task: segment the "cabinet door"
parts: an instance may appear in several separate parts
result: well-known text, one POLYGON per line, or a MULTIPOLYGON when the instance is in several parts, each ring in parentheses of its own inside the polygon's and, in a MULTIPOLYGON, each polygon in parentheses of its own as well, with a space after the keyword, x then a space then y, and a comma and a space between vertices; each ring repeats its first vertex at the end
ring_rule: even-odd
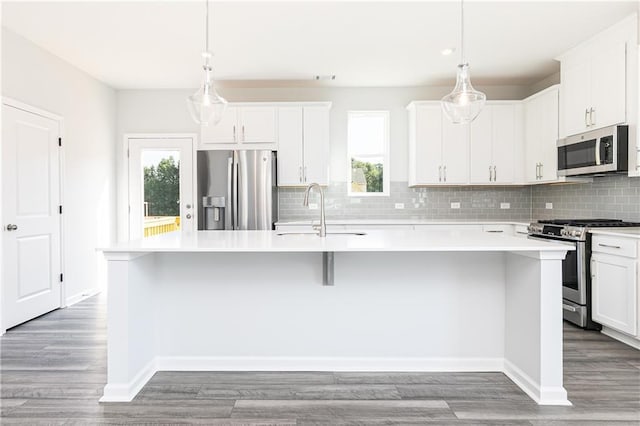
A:
POLYGON ((238 119, 239 129, 239 135, 238 140, 243 143, 276 143, 276 107, 266 107, 258 106, 256 107, 243 107, 239 109, 239 115, 238 119))
POLYGON ((558 91, 553 90, 540 97, 541 102, 539 106, 541 109, 540 114, 541 122, 537 123, 540 129, 540 138, 539 155, 541 166, 540 171, 541 177, 540 181, 550 182, 557 181, 557 141, 559 137, 558 128, 558 114, 559 108, 558 91))
POLYGON ((626 43, 619 43, 614 46, 609 46, 594 53, 591 63, 591 106, 592 110, 591 119, 592 129, 604 127, 626 122, 626 43))
POLYGON ((442 111, 439 105, 421 105, 416 107, 415 116, 415 142, 410 154, 410 161, 412 161, 415 172, 415 182, 411 182, 417 185, 426 184, 435 184, 442 183, 442 175, 441 171, 442 163, 442 111))
POLYGON ((492 156, 493 132, 493 110, 494 106, 485 106, 476 119, 471 123, 470 132, 470 148, 471 156, 470 179, 472 183, 491 183, 493 174, 492 168, 493 166, 492 156))
POLYGON ((282 186, 303 185, 302 175, 303 143, 303 111, 302 107, 281 107, 278 111, 278 151, 277 160, 278 186, 282 186))
POLYGON ((592 282, 592 302, 593 308, 592 315, 594 320, 602 324, 634 336, 637 336, 637 260, 598 253, 593 253, 591 262, 592 282))
POLYGON ((492 108, 492 153, 494 172, 494 183, 513 183, 515 179, 515 152, 516 144, 522 143, 522 139, 517 135, 516 128, 516 110, 515 105, 494 105, 492 108))
POLYGON ((210 124, 207 126, 201 126, 201 144, 205 145, 214 144, 232 144, 237 142, 237 108, 228 106, 225 111, 221 121, 216 125, 210 124))
POLYGON ((323 185, 327 185, 329 180, 328 166, 329 162, 329 149, 330 139, 329 128, 330 124, 329 109, 326 107, 303 107, 303 183, 308 184, 314 182, 323 185))
POLYGON ((588 130, 588 111, 591 105, 590 98, 590 88, 591 82, 589 62, 585 61, 576 61, 566 65, 563 62, 561 73, 561 97, 563 117, 563 132, 564 136, 574 135, 588 130))
POLYGON ((442 140, 443 168, 444 182, 447 184, 465 184, 469 182, 469 124, 454 124, 444 116, 443 118, 443 136, 442 140))
POLYGON ((528 100, 525 104, 525 117, 524 121, 525 139, 525 181, 533 183, 538 182, 539 167, 542 138, 542 130, 543 118, 542 116, 543 100, 541 96, 528 100))

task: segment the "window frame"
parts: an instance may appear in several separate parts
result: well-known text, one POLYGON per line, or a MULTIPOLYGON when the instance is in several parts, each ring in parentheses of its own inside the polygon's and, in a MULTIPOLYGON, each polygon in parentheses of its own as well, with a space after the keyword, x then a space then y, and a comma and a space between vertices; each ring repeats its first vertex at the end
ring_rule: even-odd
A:
POLYGON ((347 152, 347 195, 350 197, 377 197, 390 195, 390 110, 354 110, 347 112, 347 144, 346 148, 347 152), (352 181, 351 153, 350 146, 350 121, 352 117, 368 117, 378 117, 382 116, 384 120, 383 150, 382 154, 383 158, 383 192, 352 192, 352 181))

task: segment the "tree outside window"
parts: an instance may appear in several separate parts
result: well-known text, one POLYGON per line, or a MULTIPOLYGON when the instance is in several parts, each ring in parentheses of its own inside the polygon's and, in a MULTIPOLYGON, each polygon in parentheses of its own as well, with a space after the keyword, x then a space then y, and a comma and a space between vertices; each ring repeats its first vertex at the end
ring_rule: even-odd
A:
POLYGON ((348 144, 349 166, 348 179, 349 177, 348 194, 354 196, 379 195, 389 195, 389 111, 350 111, 348 115, 348 144))

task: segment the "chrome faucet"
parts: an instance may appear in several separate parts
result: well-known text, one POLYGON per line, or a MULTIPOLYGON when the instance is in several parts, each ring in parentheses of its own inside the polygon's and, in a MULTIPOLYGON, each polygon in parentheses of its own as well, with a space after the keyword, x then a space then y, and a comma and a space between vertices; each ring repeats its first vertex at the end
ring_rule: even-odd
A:
POLYGON ((317 234, 321 237, 326 237, 325 207, 324 206, 324 195, 322 187, 317 183, 311 183, 306 189, 303 204, 306 208, 309 204, 309 194, 312 188, 316 188, 320 194, 320 205, 321 203, 319 234, 317 234))

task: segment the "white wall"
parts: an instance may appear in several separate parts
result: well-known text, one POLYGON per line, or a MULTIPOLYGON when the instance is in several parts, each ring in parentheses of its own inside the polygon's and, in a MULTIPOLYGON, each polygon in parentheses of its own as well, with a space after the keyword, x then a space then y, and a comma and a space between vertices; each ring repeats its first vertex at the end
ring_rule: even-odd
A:
POLYGON ((44 50, 25 39, 3 28, 2 33, 2 95, 51 112, 64 117, 64 131, 63 150, 64 160, 63 191, 64 216, 63 250, 66 298, 67 303, 76 301, 84 294, 94 293, 104 286, 103 256, 96 252, 96 248, 108 245, 115 240, 116 220, 115 185, 115 114, 116 98, 114 90, 68 63, 44 50))
MULTIPOLYGON (((347 168, 347 110, 390 110, 391 149, 390 154, 391 181, 407 181, 408 151, 408 124, 406 106, 411 100, 438 100, 452 89, 452 87, 407 88, 226 88, 219 91, 228 101, 329 101, 333 103, 331 113, 331 181, 345 181, 347 168)), ((126 90, 117 92, 118 174, 119 178, 118 187, 118 239, 127 240, 127 192, 125 176, 126 170, 126 158, 124 154, 124 135, 130 133, 199 133, 199 129, 192 121, 187 110, 186 99, 194 90, 126 90)), ((490 99, 523 99, 529 92, 529 88, 516 86, 494 86, 479 88, 485 91, 490 99)))

